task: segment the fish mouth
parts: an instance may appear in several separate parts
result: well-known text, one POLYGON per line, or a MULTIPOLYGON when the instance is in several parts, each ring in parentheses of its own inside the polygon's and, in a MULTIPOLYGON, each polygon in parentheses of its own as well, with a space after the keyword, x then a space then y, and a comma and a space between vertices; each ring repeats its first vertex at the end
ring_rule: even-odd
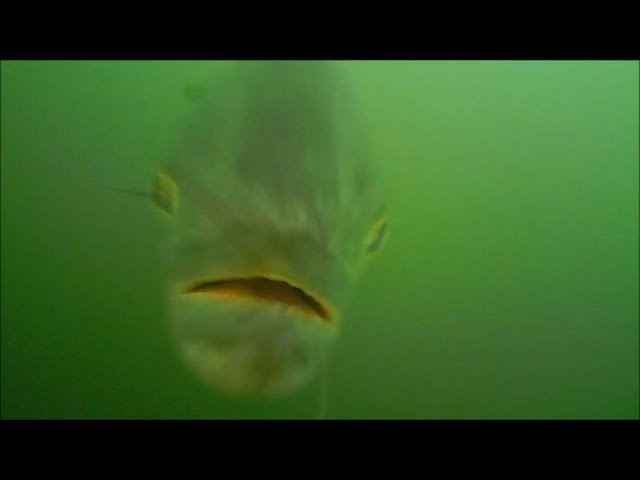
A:
POLYGON ((279 304, 302 313, 307 317, 328 325, 336 325, 336 316, 328 305, 304 289, 285 280, 272 278, 265 276, 254 276, 250 277, 234 277, 211 280, 195 283, 185 288, 182 294, 199 294, 210 295, 216 299, 226 301, 253 301, 279 304))

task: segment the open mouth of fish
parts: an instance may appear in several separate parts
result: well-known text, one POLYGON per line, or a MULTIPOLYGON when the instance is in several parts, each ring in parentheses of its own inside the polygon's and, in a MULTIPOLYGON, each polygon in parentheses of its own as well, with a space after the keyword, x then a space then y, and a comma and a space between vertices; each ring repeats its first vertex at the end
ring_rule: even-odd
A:
POLYGON ((286 308, 290 308, 304 314, 308 317, 329 325, 335 325, 336 319, 330 308, 318 298, 302 288, 282 279, 275 279, 263 276, 254 276, 252 277, 235 277, 204 281, 189 286, 183 290, 183 294, 199 294, 210 295, 217 300, 226 301, 252 301, 279 304, 286 308))

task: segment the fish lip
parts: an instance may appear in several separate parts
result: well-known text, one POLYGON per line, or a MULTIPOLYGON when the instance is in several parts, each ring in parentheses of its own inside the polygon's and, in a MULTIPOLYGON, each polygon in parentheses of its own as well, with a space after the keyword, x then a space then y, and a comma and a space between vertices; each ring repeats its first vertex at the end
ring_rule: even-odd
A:
POLYGON ((243 300, 273 303, 294 309, 299 312, 306 318, 314 320, 324 325, 335 326, 337 322, 337 317, 332 308, 318 296, 311 293, 306 289, 287 279, 266 275, 252 275, 250 276, 232 276, 195 282, 188 285, 180 292, 184 295, 197 294, 210 295, 213 299, 227 301, 238 301, 243 300))

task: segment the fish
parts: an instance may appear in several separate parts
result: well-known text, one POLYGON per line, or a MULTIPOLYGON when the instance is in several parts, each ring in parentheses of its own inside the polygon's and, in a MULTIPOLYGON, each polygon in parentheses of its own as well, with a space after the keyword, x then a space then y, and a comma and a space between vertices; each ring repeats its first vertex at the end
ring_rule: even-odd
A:
POLYGON ((186 88, 185 93, 198 102, 173 152, 156 172, 148 198, 170 218, 170 258, 166 284, 167 309, 174 346, 187 369, 214 388, 233 394, 273 397, 288 395, 304 387, 324 369, 343 325, 349 295, 369 259, 379 251, 388 232, 384 196, 375 176, 365 122, 339 61, 243 61, 220 72, 207 88, 186 88))

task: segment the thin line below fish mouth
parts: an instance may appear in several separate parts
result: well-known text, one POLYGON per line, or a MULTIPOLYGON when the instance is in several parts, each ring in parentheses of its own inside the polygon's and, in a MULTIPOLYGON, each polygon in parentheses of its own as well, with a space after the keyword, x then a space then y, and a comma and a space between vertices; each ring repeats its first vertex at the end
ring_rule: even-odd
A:
POLYGON ((246 277, 229 278, 200 282, 183 289, 183 294, 209 294, 219 299, 230 300, 250 300, 277 303, 295 309, 324 323, 335 324, 335 316, 329 307, 301 288, 281 279, 276 279, 260 276, 246 277))

